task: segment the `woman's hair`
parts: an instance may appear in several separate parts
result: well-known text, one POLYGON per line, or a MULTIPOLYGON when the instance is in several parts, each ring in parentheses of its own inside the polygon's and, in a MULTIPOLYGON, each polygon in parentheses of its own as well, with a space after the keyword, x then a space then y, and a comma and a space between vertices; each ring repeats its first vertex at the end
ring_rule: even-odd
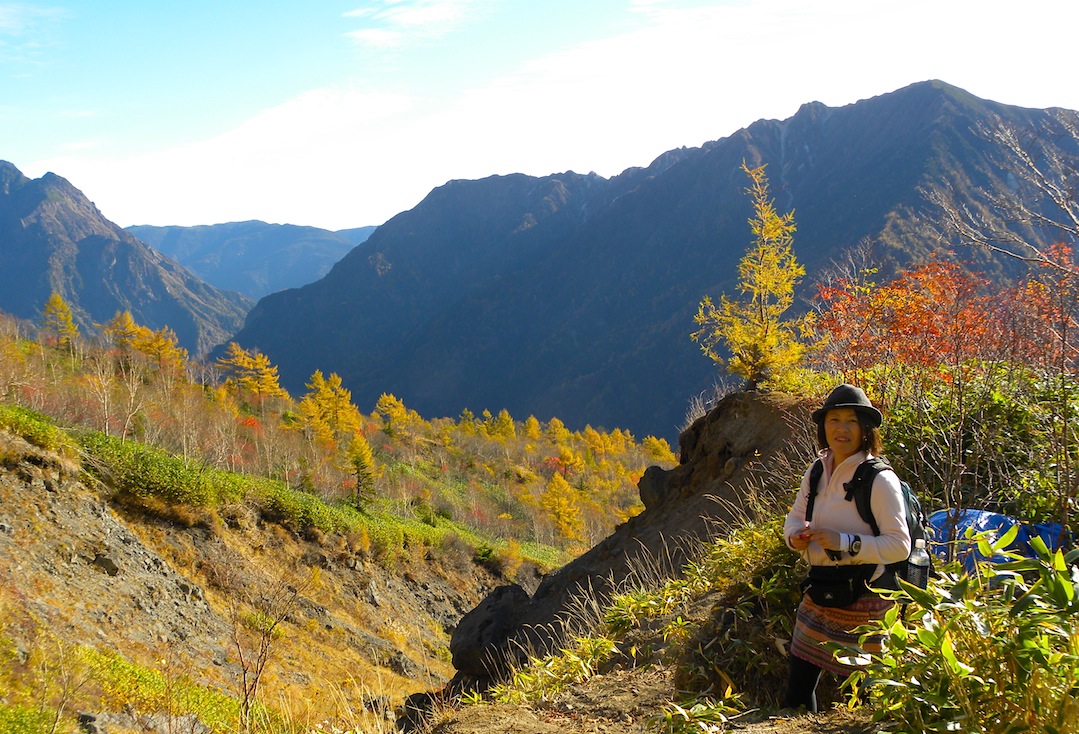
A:
MULTIPOLYGON (((860 411, 855 410, 861 428, 862 436, 862 443, 861 450, 876 456, 880 456, 883 450, 882 438, 878 427, 870 423, 866 416, 860 411)), ((823 421, 818 424, 818 430, 817 434, 819 447, 823 450, 829 448, 823 421)))

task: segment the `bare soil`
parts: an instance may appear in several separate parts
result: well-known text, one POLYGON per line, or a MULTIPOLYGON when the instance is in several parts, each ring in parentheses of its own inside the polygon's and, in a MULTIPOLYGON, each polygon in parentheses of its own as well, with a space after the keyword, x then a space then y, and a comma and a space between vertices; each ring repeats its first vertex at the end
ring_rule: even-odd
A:
MULTIPOLYGON (((483 704, 441 711, 429 730, 430 734, 638 734, 664 731, 662 713, 674 694, 673 671, 666 666, 650 666, 634 670, 617 670, 572 687, 554 701, 528 705, 483 704)), ((714 731, 787 734, 869 734, 879 731, 867 711, 836 708, 817 714, 796 714, 753 710, 731 716, 725 724, 718 725, 714 731)))

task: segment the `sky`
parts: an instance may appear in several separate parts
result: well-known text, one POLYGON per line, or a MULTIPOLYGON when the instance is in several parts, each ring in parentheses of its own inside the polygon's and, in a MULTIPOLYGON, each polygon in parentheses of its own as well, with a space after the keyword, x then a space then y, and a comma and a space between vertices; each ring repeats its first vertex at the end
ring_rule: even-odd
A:
POLYGON ((787 119, 812 100, 839 107, 935 78, 987 99, 1020 106, 1079 108, 1074 49, 1079 26, 1079 3, 1074 0, 337 0, 73 0, 0 2, 0 156, 34 179, 50 171, 69 179, 115 223, 192 226, 254 219, 337 229, 381 224, 450 180, 516 173, 543 176, 570 170, 607 176, 648 163, 667 150, 723 138, 760 119, 787 119))

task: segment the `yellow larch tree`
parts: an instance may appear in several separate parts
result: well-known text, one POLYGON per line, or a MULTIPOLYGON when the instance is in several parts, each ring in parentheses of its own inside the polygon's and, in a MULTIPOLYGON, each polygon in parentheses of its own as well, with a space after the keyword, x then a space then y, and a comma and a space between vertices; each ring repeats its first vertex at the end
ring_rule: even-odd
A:
POLYGON ((362 431, 357 431, 353 436, 347 451, 349 463, 355 482, 355 488, 352 498, 353 505, 362 509, 374 499, 374 492, 375 482, 380 472, 372 450, 362 431))
POLYGON ((256 350, 247 351, 235 342, 230 342, 226 349, 226 354, 218 360, 218 365, 234 377, 239 387, 255 396, 257 402, 261 405, 265 399, 276 397, 288 399, 288 393, 280 386, 277 367, 272 365, 268 357, 256 350))
POLYGON ((351 392, 343 386, 341 378, 334 372, 327 379, 321 371, 317 370, 306 385, 308 390, 298 405, 299 412, 303 419, 305 429, 321 435, 327 435, 339 441, 359 431, 362 425, 362 416, 351 400, 351 392))
POLYGON ((416 412, 407 408, 402 400, 391 394, 383 393, 376 403, 375 412, 383 418, 383 431, 389 436, 399 438, 410 437, 412 429, 420 425, 424 421, 416 412))
POLYGON ((73 317, 71 309, 60 293, 53 291, 45 304, 42 313, 42 321, 44 328, 56 337, 58 346, 73 349, 75 340, 79 335, 79 331, 73 317))
POLYGON ((165 326, 158 330, 152 331, 144 327, 144 331, 135 337, 133 344, 136 350, 148 356, 155 364, 160 371, 176 374, 182 372, 187 364, 188 354, 187 350, 179 345, 175 332, 169 327, 165 326))
POLYGON ((546 432, 549 439, 556 444, 565 444, 571 436, 571 432, 566 427, 562 421, 556 417, 552 417, 548 423, 546 432))
POLYGON ((722 296, 718 306, 706 295, 700 304, 695 319, 700 328, 691 335, 706 355, 731 373, 745 379, 747 390, 779 382, 802 360, 812 323, 810 314, 792 320, 784 320, 783 316, 793 304, 795 287, 805 274, 805 269, 797 260, 792 249, 795 226, 793 211, 780 215, 770 194, 764 165, 750 169, 744 162, 742 168, 752 181, 746 192, 752 200, 755 216, 748 221, 755 240, 739 263, 738 289, 744 298, 736 301, 722 296), (729 354, 725 359, 720 352, 723 346, 729 354))
POLYGON ((538 420, 534 415, 530 415, 526 420, 524 424, 525 437, 530 441, 538 441, 542 435, 541 427, 538 420))
POLYGON ((548 482, 545 489, 541 495, 539 504, 545 515, 561 536, 570 542, 579 542, 583 540, 584 523, 581 514, 580 502, 577 496, 577 491, 569 484, 561 474, 555 473, 548 482))
POLYGON ((150 329, 135 322, 129 309, 115 313, 113 318, 101 326, 102 333, 114 343, 120 350, 132 350, 137 339, 144 338, 151 333, 150 329))
POLYGON ((485 421, 488 435, 493 438, 505 440, 510 440, 516 438, 516 428, 512 417, 506 409, 502 409, 496 416, 485 421))

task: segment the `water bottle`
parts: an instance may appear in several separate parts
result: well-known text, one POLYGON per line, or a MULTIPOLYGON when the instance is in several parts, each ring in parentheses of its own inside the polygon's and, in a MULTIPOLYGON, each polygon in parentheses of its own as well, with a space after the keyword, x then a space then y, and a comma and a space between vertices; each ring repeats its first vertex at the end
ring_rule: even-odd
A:
POLYGON ((906 580, 910 583, 923 589, 927 587, 930 567, 930 558, 927 551, 925 539, 920 538, 915 540, 915 545, 908 559, 907 568, 906 580))

